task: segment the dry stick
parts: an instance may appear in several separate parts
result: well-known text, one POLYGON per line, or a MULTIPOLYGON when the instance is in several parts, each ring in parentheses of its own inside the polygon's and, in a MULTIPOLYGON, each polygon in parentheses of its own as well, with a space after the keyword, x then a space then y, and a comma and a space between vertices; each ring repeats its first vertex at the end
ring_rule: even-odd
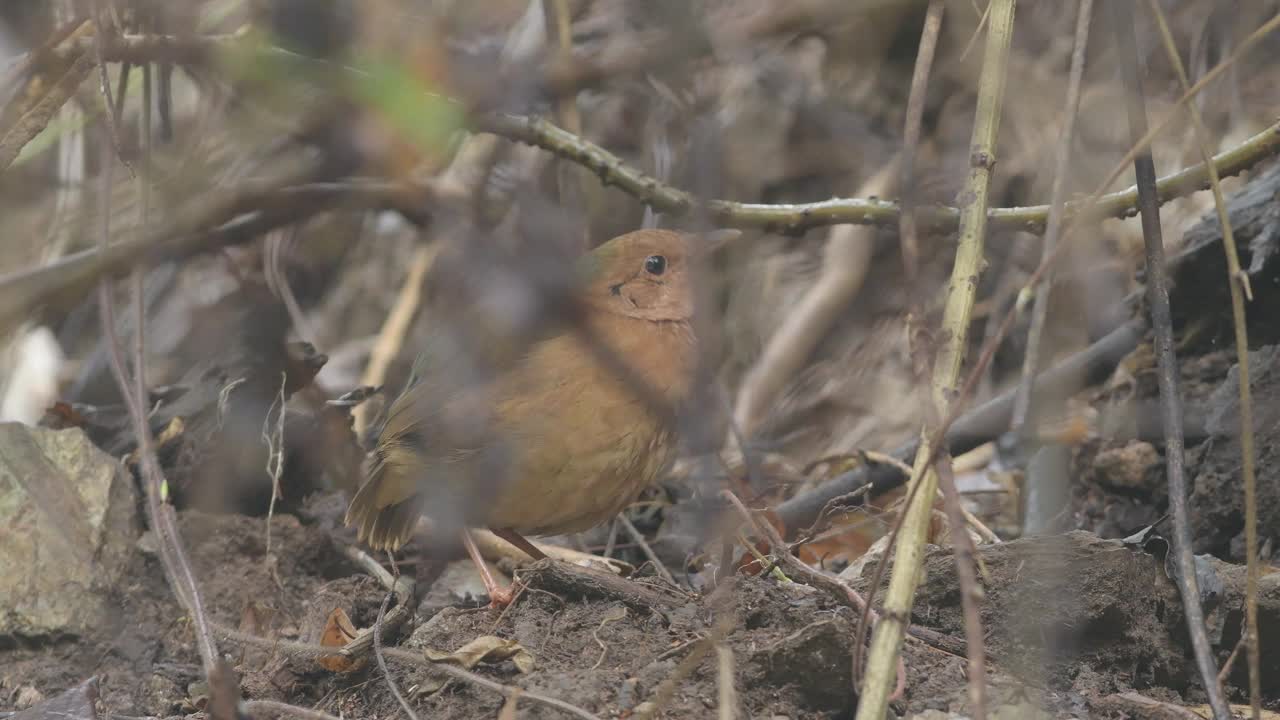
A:
MULTIPOLYGON (((1146 252, 1147 296, 1154 336, 1161 413, 1164 428, 1166 465, 1174 530, 1172 538, 1175 577, 1181 596, 1196 663, 1216 720, 1229 720, 1232 716, 1217 679, 1217 670, 1206 628, 1195 571, 1186 499, 1185 456, 1177 361, 1174 351, 1174 343, 1158 203, 1154 188, 1155 172, 1151 151, 1145 150, 1134 158, 1134 169, 1139 195, 1139 206, 1146 252)), ((1130 135, 1134 143, 1147 132, 1147 119, 1136 46, 1136 32, 1129 0, 1111 0, 1112 22, 1125 94, 1130 135)))
POLYGON ((119 107, 114 102, 107 68, 102 49, 107 37, 115 34, 115 28, 108 28, 103 21, 104 14, 103 0, 97 0, 94 4, 94 28, 93 45, 95 57, 99 72, 100 90, 106 109, 105 118, 109 139, 116 155, 124 166, 134 175, 133 167, 123 156, 120 142, 119 113, 123 108, 123 98, 119 107))
MULTIPOLYGON (((432 244, 419 246, 413 254, 407 274, 390 312, 383 323, 360 381, 363 386, 380 386, 384 384, 388 368, 401 350, 413 321, 421 307, 422 293, 424 281, 438 251, 438 245, 432 244)), ((354 428, 357 438, 362 436, 370 423, 368 403, 362 403, 353 410, 354 428)))
MULTIPOLYGON (((356 547, 344 544, 340 548, 342 554, 371 575, 396 596, 398 604, 384 619, 380 617, 379 627, 392 630, 397 629, 409 619, 412 613, 412 600, 415 595, 415 581, 407 576, 394 576, 389 572, 373 557, 356 547)), ((368 651, 376 640, 372 632, 363 632, 342 647, 340 654, 349 658, 354 658, 368 651)), ((428 587, 434 579, 425 581, 428 587)))
MULTIPOLYGON (((178 532, 171 507, 168 503, 168 487, 154 452, 154 445, 141 396, 135 392, 125 367, 118 338, 114 335, 116 326, 111 281, 105 278, 99 285, 99 310, 103 334, 113 375, 126 406, 138 443, 140 465, 146 490, 148 516, 159 542, 161 559, 171 586, 192 619, 196 643, 206 676, 212 678, 219 663, 219 657, 200 594, 178 532)), ((99 250, 104 253, 110 241, 111 185, 115 156, 113 148, 108 143, 103 145, 99 206, 100 222, 99 250)))
MULTIPOLYGON (((1251 713, 1254 720, 1261 720, 1260 650, 1258 628, 1257 590, 1259 570, 1257 539, 1257 510, 1254 432, 1245 301, 1253 299, 1247 276, 1241 269, 1229 215, 1219 179, 1211 168, 1210 181, 1217 213, 1221 227, 1228 274, 1227 280, 1231 298, 1238 371, 1241 431, 1240 436, 1244 486, 1247 577, 1246 586, 1246 632, 1242 635, 1246 640, 1251 713)), ((1150 2, 1152 13, 1157 21, 1166 51, 1185 91, 1191 86, 1161 6, 1157 2, 1150 2)), ((1209 136, 1196 103, 1188 103, 1187 110, 1193 122, 1197 138, 1197 145, 1202 157, 1209 157, 1209 136)))
POLYGON ((972 716, 979 720, 986 717, 986 662, 984 646, 984 634, 979 607, 981 598, 976 571, 977 555, 972 539, 964 527, 962 514, 958 512, 961 501, 957 491, 950 457, 944 455, 934 465, 940 487, 946 498, 944 506, 949 517, 952 547, 955 559, 957 577, 961 591, 961 600, 965 631, 968 668, 968 684, 972 716))
POLYGON ((734 676, 734 658, 732 649, 723 643, 718 643, 716 647, 718 673, 717 674, 718 696, 717 700, 718 710, 718 720, 734 720, 737 716, 737 708, 738 702, 734 676))
POLYGON ((86 53, 78 56, 73 64, 68 68, 55 85, 27 110, 19 118, 0 138, 0 173, 10 167, 25 146, 41 132, 45 130, 53 117, 76 91, 82 82, 94 68, 95 61, 92 55, 86 53))
MULTIPOLYGON (((971 147, 969 176, 962 194, 969 202, 961 210, 960 235, 943 318, 942 333, 934 367, 932 388, 933 406, 943 413, 952 413, 967 344, 969 324, 977 288, 987 224, 987 201, 995 155, 1015 6, 1014 0, 992 0, 986 49, 980 78, 971 147)), ((913 601, 938 478, 929 462, 935 451, 930 442, 923 442, 917 454, 912 489, 920 495, 903 507, 903 524, 881 622, 876 624, 857 714, 857 720, 882 720, 888 708, 892 672, 898 660, 913 601)), ((931 436, 927 429, 922 437, 931 436)))
MULTIPOLYGON (((1057 146, 1048 220, 1043 240, 1041 263, 1054 254, 1059 241, 1063 226, 1064 205, 1067 192, 1067 178, 1079 102, 1092 10, 1092 0, 1081 0, 1078 12, 1064 114, 1064 124, 1057 146)), ((1054 275, 1049 270, 1044 279, 1042 289, 1036 294, 1028 331, 1027 348, 1023 362, 1021 378, 1016 392, 1011 423, 1012 430, 1019 436, 1025 431, 1034 394, 1035 379, 1040 370, 1041 356, 1041 340, 1047 316, 1054 275)))
POLYGON ((901 199, 901 215, 899 221, 899 233, 906 286, 914 297, 919 261, 919 247, 915 213, 915 159, 920 141, 923 113, 929 79, 945 5, 944 0, 930 0, 920 38, 905 114, 903 147, 901 155, 899 188, 901 199))
MULTIPOLYGON (((574 705, 558 699, 506 685, 448 663, 434 663, 428 660, 420 653, 392 648, 384 648, 383 653, 390 660, 414 667, 444 674, 456 679, 487 689, 507 697, 516 692, 524 699, 554 708, 584 720, 601 720, 598 716, 574 705)), ((314 644, 266 638, 214 623, 213 628, 220 637, 242 644, 282 652, 291 657, 307 657, 318 658, 334 654, 332 648, 314 644)))
POLYGON ((619 523, 632 540, 641 550, 648 561, 654 565, 657 572, 664 580, 673 586, 677 584, 672 574, 661 560, 654 552, 642 534, 624 513, 619 513, 617 519, 619 523))
MULTIPOLYGON (((0 92, 19 92, 22 88, 18 85, 30 80, 24 76, 38 65, 52 58, 54 50, 65 41, 73 36, 80 37, 88 34, 91 23, 84 14, 77 14, 54 29, 40 47, 26 53, 15 62, 8 64, 0 78, 0 92)), ((67 58, 69 65, 80 53, 67 58)))
POLYGON ((389 672, 382 652, 381 641, 381 630, 388 603, 395 593, 389 592, 385 596, 379 610, 378 616, 372 629, 373 649, 377 663, 389 689, 410 720, 419 720, 418 716, 404 697, 389 672))
MULTIPOLYGON (((546 42, 548 53, 560 63, 573 64, 572 18, 567 0, 535 0, 542 4, 546 42)), ((576 92, 558 93, 555 102, 555 115, 557 123, 571 133, 581 134, 581 122, 576 92)), ((560 203, 568 205, 572 199, 586 197, 580 190, 580 183, 587 181, 581 169, 566 165, 559 165, 556 169, 560 203)))

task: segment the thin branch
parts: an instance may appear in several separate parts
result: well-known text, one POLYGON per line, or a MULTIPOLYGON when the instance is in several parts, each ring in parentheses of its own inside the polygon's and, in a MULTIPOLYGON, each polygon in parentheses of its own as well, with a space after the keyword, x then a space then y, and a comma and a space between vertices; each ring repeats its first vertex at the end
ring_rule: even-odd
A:
MULTIPOLYGON (((400 353, 412 324, 421 309, 424 280, 439 250, 439 244, 422 245, 415 249, 404 281, 390 311, 383 322, 360 380, 361 386, 378 387, 385 383, 387 372, 391 364, 400 353)), ((363 436, 371 421, 369 403, 359 404, 353 411, 353 429, 358 439, 363 436)))
MULTIPOLYGON (((1064 110, 1064 124, 1057 144, 1048 220, 1042 248, 1042 263, 1055 253, 1063 228, 1064 205, 1067 192, 1067 181, 1087 48, 1093 0, 1081 0, 1078 11, 1067 94, 1064 110)), ((1041 289, 1036 294, 1028 332, 1027 347, 1014 405, 1011 423, 1013 431, 1020 436, 1025 429, 1034 393, 1034 382, 1041 365, 1041 340, 1046 320, 1053 283, 1053 274, 1051 270, 1045 276, 1041 289)))
POLYGON ((917 225, 915 214, 915 161, 920 139, 925 101, 930 74, 945 6, 944 0, 930 0, 921 34, 905 113, 903 146, 900 163, 899 193, 901 197, 901 216, 899 220, 899 234, 906 287, 914 296, 919 260, 919 249, 917 225))
POLYGON ((9 168, 18 157, 23 147, 48 127, 49 122, 75 92, 83 81, 93 69, 96 63, 92 55, 85 53, 78 56, 54 86, 27 110, 20 117, 0 138, 0 172, 9 168))
MULTIPOLYGON (((146 489, 148 518, 159 540, 160 554, 167 578, 175 594, 191 617, 197 648, 212 689, 215 684, 212 680, 219 664, 219 658, 200 592, 176 526, 172 506, 168 504, 168 487, 154 450, 154 444, 144 405, 145 387, 140 390, 130 380, 123 358, 123 353, 115 333, 116 324, 111 280, 103 279, 99 286, 99 311, 103 336, 113 374, 127 410, 138 444, 139 465, 146 489)), ((106 252, 110 245, 111 192, 115 153, 110 143, 103 143, 99 205, 100 221, 99 252, 106 252)), ((141 368, 142 360, 135 358, 137 365, 141 368)), ((136 350, 145 350, 139 345, 136 350)))
POLYGON ((388 670, 381 646, 381 631, 388 604, 395 594, 389 591, 385 596, 372 630, 373 650, 377 663, 389 689, 410 720, 419 720, 418 716, 401 692, 388 670))
POLYGON ((717 714, 718 720, 737 720, 738 700, 734 677, 734 656, 731 648, 722 642, 716 646, 717 664, 718 669, 717 678, 718 694, 717 703, 717 714))
MULTIPOLYGON (((1246 553, 1247 574, 1245 604, 1246 610, 1246 641, 1251 712, 1253 720, 1261 719, 1261 689, 1257 594, 1259 571, 1257 520, 1256 460, 1245 301, 1252 298, 1247 275, 1240 267, 1239 258, 1227 207, 1217 175, 1211 169, 1210 180, 1216 209, 1221 229, 1228 273, 1227 282, 1230 292, 1238 370, 1240 417, 1240 437, 1244 486, 1246 553)), ((1191 86, 1160 4, 1151 1, 1152 12, 1157 21, 1167 53, 1185 91, 1191 86)), ((1193 122, 1202 159, 1209 156, 1209 136, 1196 103, 1190 103, 1185 106, 1193 122)))
POLYGON ((667 582, 673 586, 677 584, 674 577, 661 560, 654 552, 642 534, 624 513, 618 513, 617 520, 627 534, 640 549, 648 561, 653 564, 659 575, 667 582))
POLYGON ((964 517, 961 511, 961 499, 957 491, 950 457, 944 456, 934 463, 939 485, 945 497, 944 507, 948 515, 951 533, 951 540, 958 582, 961 592, 961 602, 965 629, 971 714, 977 720, 983 720, 986 716, 986 663, 984 643, 985 636, 978 605, 982 595, 979 589, 976 569, 977 561, 976 549, 964 523, 964 517))
MULTIPOLYGON (((1147 297, 1153 330, 1161 411, 1165 436, 1165 451, 1169 501, 1174 527, 1172 546, 1174 577, 1180 592, 1196 664, 1216 720, 1229 720, 1232 714, 1217 680, 1217 670, 1206 628, 1195 571, 1188 509, 1181 404, 1178 383, 1179 370, 1174 350, 1174 341, 1158 201, 1155 190, 1155 170, 1151 153, 1147 148, 1134 157, 1134 168, 1140 199, 1139 205, 1146 253, 1147 297)), ((1125 92, 1130 136, 1136 147, 1147 133, 1147 118, 1136 45, 1136 34, 1131 5, 1127 0, 1111 0, 1115 45, 1118 53, 1125 92)))

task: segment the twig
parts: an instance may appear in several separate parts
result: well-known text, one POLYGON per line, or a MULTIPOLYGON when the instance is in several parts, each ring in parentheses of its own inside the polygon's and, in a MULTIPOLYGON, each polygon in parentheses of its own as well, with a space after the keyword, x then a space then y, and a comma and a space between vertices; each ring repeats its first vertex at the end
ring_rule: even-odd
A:
MULTIPOLYGON (((384 648, 383 653, 387 659, 422 669, 428 669, 509 697, 515 692, 519 692, 521 698, 556 709, 585 720, 601 720, 598 716, 572 704, 541 694, 506 685, 448 663, 432 663, 419 653, 393 648, 384 648)), ((295 657, 323 657, 333 654, 333 649, 315 644, 265 638, 216 624, 214 628, 219 636, 232 641, 271 650, 277 650, 295 657)))
MULTIPOLYGON (((1195 571, 1186 497, 1185 457, 1180 396, 1170 308, 1153 159, 1149 149, 1136 154, 1134 163, 1146 256, 1147 296, 1153 330, 1161 411, 1165 436, 1165 451, 1169 501, 1174 527, 1172 546, 1174 577, 1181 595, 1193 652, 1202 682, 1216 720, 1229 720, 1232 716, 1217 680, 1217 670, 1206 628, 1195 571)), ((1110 2, 1115 45, 1120 58, 1121 73, 1125 90, 1129 130, 1134 143, 1147 134, 1147 118, 1136 46, 1136 34, 1131 5, 1123 0, 1110 2)))
MULTIPOLYGON (((163 567, 172 589, 191 617, 198 651, 210 684, 219 664, 219 658, 201 595, 177 529, 172 506, 168 504, 168 487, 154 450, 154 444, 143 403, 144 388, 133 385, 126 370, 121 347, 115 332, 114 300, 110 280, 104 279, 99 285, 99 312, 104 342, 108 351, 111 368, 137 438, 139 462, 147 497, 148 518, 158 539, 163 567)), ((106 253, 110 245, 110 234, 112 171, 116 158, 111 144, 103 144, 99 209, 100 219, 99 252, 106 253)), ((141 369, 142 359, 135 358, 136 365, 141 369)), ((143 349, 139 344, 134 350, 140 353, 143 349)))
MULTIPOLYGON (((1251 713, 1253 720, 1261 719, 1261 699, 1260 654, 1258 620, 1258 580, 1259 576, 1256 459, 1249 360, 1249 348, 1245 302, 1252 299, 1248 276, 1241 268, 1228 210, 1217 174, 1210 167, 1210 183, 1221 230, 1228 274, 1227 281, 1230 292, 1237 359, 1241 455, 1244 488, 1247 579, 1245 599, 1246 617, 1246 641, 1251 713)), ((1191 85, 1160 5, 1152 1, 1151 8, 1159 27, 1166 51, 1185 92, 1191 85)), ((1186 108, 1193 122, 1197 138, 1197 145, 1202 157, 1209 157, 1209 136, 1196 103, 1187 103, 1186 108)))
MULTIPOLYGON (((617 559, 603 557, 566 547, 533 541, 529 541, 533 546, 548 557, 574 565, 601 568, 615 575, 629 575, 634 569, 630 564, 617 559)), ((530 555, 501 537, 486 529, 478 529, 471 532, 473 538, 483 557, 491 561, 510 560, 518 564, 524 564, 530 562, 530 555)), ((427 524, 425 520, 419 522, 420 528, 427 524)))
MULTIPOLYGON (((391 363, 400 352, 411 325, 421 306, 423 283, 438 250, 437 244, 419 246, 413 254, 407 274, 391 310, 383 323, 360 381, 361 385, 375 387, 383 385, 391 363)), ((358 438, 362 436, 370 421, 368 403, 362 403, 353 410, 355 432, 358 438)))
MULTIPOLYGON (((412 600, 416 591, 415 582, 406 576, 395 577, 389 572, 374 558, 357 547, 341 544, 340 549, 343 555, 374 577, 386 589, 397 596, 397 606, 383 619, 380 612, 378 625, 373 629, 383 628, 394 631, 406 622, 412 614, 412 600)), ((341 654, 348 657, 357 657, 369 651, 376 640, 374 633, 369 631, 361 633, 342 648, 341 654)))
MULTIPOLYGON (((1092 13, 1092 0, 1081 0, 1078 11, 1062 131, 1056 149, 1054 172, 1047 225, 1043 240, 1041 263, 1052 256, 1056 249, 1063 227, 1063 218, 1070 159, 1092 13)), ((1014 403, 1011 421, 1012 431, 1021 438, 1025 430, 1034 393, 1035 378, 1040 368, 1041 341, 1052 291, 1053 275, 1052 270, 1045 275, 1041 289, 1036 295, 1032 311, 1021 375, 1014 403)))
POLYGON ((280 483, 283 472, 285 455, 284 440, 284 424, 286 407, 285 392, 287 374, 282 371, 280 388, 264 416, 261 436, 267 451, 266 472, 272 483, 272 491, 265 523, 265 539, 266 555, 271 555, 272 533, 272 520, 276 503, 280 493, 280 483), (275 427, 271 427, 274 413, 275 427))
POLYGON ((383 656, 381 644, 381 630, 387 607, 394 593, 388 592, 385 596, 379 610, 378 616, 372 629, 373 649, 377 663, 389 689, 410 720, 419 720, 416 713, 401 693, 397 685, 390 674, 383 656))
POLYGON ((603 663, 607 654, 608 646, 599 638, 599 632, 609 623, 618 621, 625 618, 628 610, 624 607, 617 608, 622 612, 612 615, 606 615, 592 634, 592 637, 601 649, 601 653, 598 659, 590 669, 594 671, 603 663))
POLYGON ((673 576, 649 545, 642 534, 624 513, 619 513, 617 518, 621 526, 642 551, 648 561, 654 565, 656 570, 663 579, 672 585, 677 584, 673 576))
POLYGON ((915 159, 918 150, 927 88, 945 6, 944 0, 930 0, 922 30, 907 103, 904 122, 903 150, 901 154, 899 187, 901 199, 901 215, 899 219, 899 232, 906 288, 914 295, 919 261, 919 247, 915 214, 916 194, 914 189, 915 159))
POLYGON ((723 643, 718 643, 716 647, 718 674, 717 672, 718 697, 718 720, 736 720, 738 701, 734 676, 734 658, 732 649, 723 643))
POLYGON ((76 91, 95 66, 95 59, 86 53, 78 56, 57 82, 0 137, 0 172, 9 168, 18 157, 22 149, 41 132, 45 130, 53 117, 76 91))
MULTIPOLYGON (((1014 0, 991 0, 986 49, 979 84, 972 139, 969 176, 963 194, 969 203, 961 209, 960 234, 942 324, 942 331, 933 372, 932 401, 939 414, 954 414, 960 375, 967 348, 969 326, 983 254, 987 223, 987 204, 991 176, 996 160, 996 142, 1003 99, 1015 4, 1014 0)), ((914 598, 937 480, 931 461, 937 449, 929 439, 922 443, 917 453, 911 494, 919 490, 919 497, 908 499, 902 514, 902 530, 897 543, 889 589, 885 599, 882 621, 876 624, 856 718, 860 720, 881 720, 886 713, 892 686, 891 674, 898 661, 914 598)))
POLYGON ((123 99, 118 107, 114 101, 106 62, 103 58, 102 48, 108 37, 116 35, 116 26, 108 27, 103 19, 106 14, 102 0, 94 0, 94 26, 93 45, 96 62, 99 71, 100 91, 104 104, 105 111, 105 122, 108 132, 108 139, 117 157, 126 168, 134 175, 133 168, 124 157, 122 151, 119 124, 120 118, 119 114, 123 108, 123 99))
POLYGON ((961 500, 957 491, 950 458, 943 456, 934 465, 940 487, 945 497, 944 507, 950 519, 952 548, 956 566, 957 579, 961 590, 961 602, 964 619, 968 668, 968 684, 972 717, 978 720, 986 718, 986 661, 984 649, 984 633, 978 604, 982 594, 979 588, 976 570, 977 554, 971 538, 965 528, 960 504, 961 500))

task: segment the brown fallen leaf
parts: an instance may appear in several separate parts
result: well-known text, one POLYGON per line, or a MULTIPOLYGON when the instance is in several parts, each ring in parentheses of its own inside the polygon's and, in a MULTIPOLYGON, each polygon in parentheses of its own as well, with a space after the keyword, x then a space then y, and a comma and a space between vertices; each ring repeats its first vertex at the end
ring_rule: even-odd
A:
MULTIPOLYGON (((531 653, 516 641, 487 635, 478 637, 452 652, 446 652, 428 648, 424 650, 425 657, 432 662, 456 664, 468 670, 483 662, 500 662, 507 659, 511 660, 519 672, 528 673, 533 669, 534 659, 531 653)), ((433 694, 443 688, 448 681, 448 677, 440 674, 430 674, 410 690, 414 697, 433 694)))
POLYGON ((510 658, 520 673, 527 673, 532 670, 534 662, 532 654, 516 641, 488 635, 478 637, 452 652, 445 652, 427 648, 424 652, 428 660, 435 662, 450 662, 471 670, 481 662, 499 662, 510 658))
MULTIPOLYGON (((328 615, 323 633, 320 640, 321 646, 340 648, 356 638, 358 634, 345 611, 340 607, 336 607, 328 615)), ((319 664, 324 668, 333 672, 349 672, 359 668, 364 661, 338 654, 318 657, 319 664)))

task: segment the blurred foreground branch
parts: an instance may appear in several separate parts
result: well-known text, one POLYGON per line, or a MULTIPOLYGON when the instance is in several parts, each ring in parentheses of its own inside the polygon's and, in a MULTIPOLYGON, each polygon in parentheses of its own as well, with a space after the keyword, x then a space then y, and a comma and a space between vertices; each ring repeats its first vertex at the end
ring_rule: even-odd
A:
POLYGON ((48 310, 67 310, 84 298, 101 278, 124 274, 132 268, 150 266, 257 239, 262 233, 335 208, 362 209, 396 209, 414 221, 426 223, 427 217, 422 208, 432 206, 437 195, 431 185, 366 182, 314 183, 304 181, 248 188, 182 212, 166 224, 139 237, 68 255, 49 265, 0 276, 0 329, 22 320, 43 305, 48 310))

